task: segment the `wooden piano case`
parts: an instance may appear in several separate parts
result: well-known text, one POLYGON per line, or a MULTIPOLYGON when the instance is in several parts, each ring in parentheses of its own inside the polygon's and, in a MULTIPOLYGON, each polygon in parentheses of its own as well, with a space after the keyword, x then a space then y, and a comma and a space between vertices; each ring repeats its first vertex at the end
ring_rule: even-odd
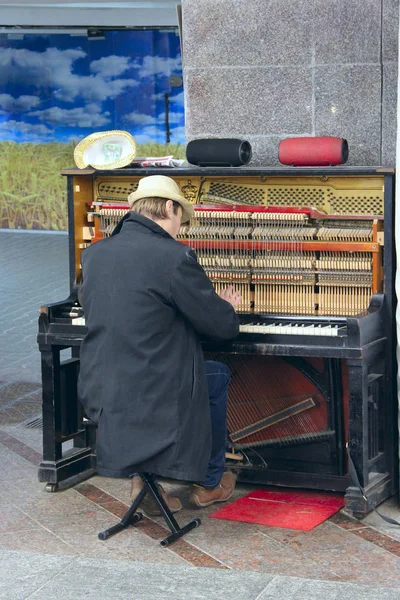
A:
MULTIPOLYGON (((96 430, 85 419, 77 397, 76 387, 79 368, 79 348, 86 330, 68 317, 77 305, 76 291, 80 276, 80 257, 84 248, 112 230, 115 222, 107 216, 108 206, 118 217, 124 214, 127 195, 135 189, 140 178, 152 174, 165 174, 175 179, 186 197, 194 204, 257 207, 312 207, 324 215, 334 216, 336 224, 355 218, 374 218, 374 236, 368 244, 341 246, 331 242, 323 249, 329 253, 354 258, 356 251, 370 250, 373 272, 370 305, 358 314, 356 309, 340 314, 340 298, 334 316, 346 329, 346 338, 329 341, 325 338, 285 335, 241 334, 232 342, 217 345, 204 339, 205 357, 227 363, 232 373, 228 415, 231 447, 244 458, 238 465, 241 482, 344 491, 347 509, 361 516, 397 491, 397 400, 395 346, 394 243, 394 173, 391 169, 357 167, 265 169, 243 168, 133 169, 102 171, 72 169, 65 172, 68 189, 70 273, 71 295, 69 299, 41 308, 38 339, 42 360, 43 396, 43 460, 39 469, 39 480, 47 483, 46 490, 55 491, 63 481, 66 485, 94 473, 96 468, 95 446, 96 430), (347 446, 366 494, 365 499, 348 474, 347 446), (71 358, 61 361, 60 352, 71 349, 71 358)), ((318 301, 314 315, 285 313, 283 321, 297 325, 315 317, 317 327, 326 325, 329 314, 318 312, 318 301)), ((319 241, 306 247, 321 257, 319 241)), ((244 309, 242 318, 252 318, 244 309)))

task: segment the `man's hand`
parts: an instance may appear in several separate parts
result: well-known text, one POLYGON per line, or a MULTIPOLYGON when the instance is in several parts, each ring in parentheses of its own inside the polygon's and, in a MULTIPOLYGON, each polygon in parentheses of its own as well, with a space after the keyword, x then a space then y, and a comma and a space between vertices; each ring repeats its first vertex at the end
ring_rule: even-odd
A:
POLYGON ((237 291, 235 291, 232 285, 231 285, 226 288, 222 290, 219 294, 220 297, 231 304, 235 310, 237 309, 242 299, 240 293, 237 291))

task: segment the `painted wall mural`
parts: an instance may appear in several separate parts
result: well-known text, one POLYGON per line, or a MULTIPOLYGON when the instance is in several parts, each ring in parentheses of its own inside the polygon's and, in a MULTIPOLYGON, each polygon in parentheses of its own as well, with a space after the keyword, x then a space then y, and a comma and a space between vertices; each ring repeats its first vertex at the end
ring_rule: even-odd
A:
POLYGON ((0 34, 0 228, 66 229, 67 225, 65 179, 59 175, 61 169, 73 166, 73 150, 79 141, 94 131, 121 129, 130 132, 138 144, 138 154, 142 156, 159 156, 170 154, 183 159, 185 137, 181 58, 178 34, 173 30, 106 31, 99 37, 65 34, 0 34), (166 127, 166 107, 170 127, 166 127))

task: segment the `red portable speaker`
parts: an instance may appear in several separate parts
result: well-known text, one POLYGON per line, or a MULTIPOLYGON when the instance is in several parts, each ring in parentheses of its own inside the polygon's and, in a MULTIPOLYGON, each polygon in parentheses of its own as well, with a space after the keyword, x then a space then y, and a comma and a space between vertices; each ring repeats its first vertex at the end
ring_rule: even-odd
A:
POLYGON ((288 138, 281 141, 279 145, 279 160, 283 165, 300 166, 322 166, 337 165, 346 163, 349 153, 347 140, 340 138, 328 136, 322 137, 310 137, 288 138))

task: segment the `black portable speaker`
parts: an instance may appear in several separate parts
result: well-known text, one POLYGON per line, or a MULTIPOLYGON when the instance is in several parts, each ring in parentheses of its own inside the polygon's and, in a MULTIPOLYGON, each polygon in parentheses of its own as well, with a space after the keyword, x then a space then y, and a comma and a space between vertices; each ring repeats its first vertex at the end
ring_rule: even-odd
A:
POLYGON ((247 141, 238 139, 197 139, 189 142, 186 148, 186 157, 188 162, 194 165, 205 167, 209 166, 218 167, 236 167, 244 165, 250 161, 252 154, 251 144, 247 141))

